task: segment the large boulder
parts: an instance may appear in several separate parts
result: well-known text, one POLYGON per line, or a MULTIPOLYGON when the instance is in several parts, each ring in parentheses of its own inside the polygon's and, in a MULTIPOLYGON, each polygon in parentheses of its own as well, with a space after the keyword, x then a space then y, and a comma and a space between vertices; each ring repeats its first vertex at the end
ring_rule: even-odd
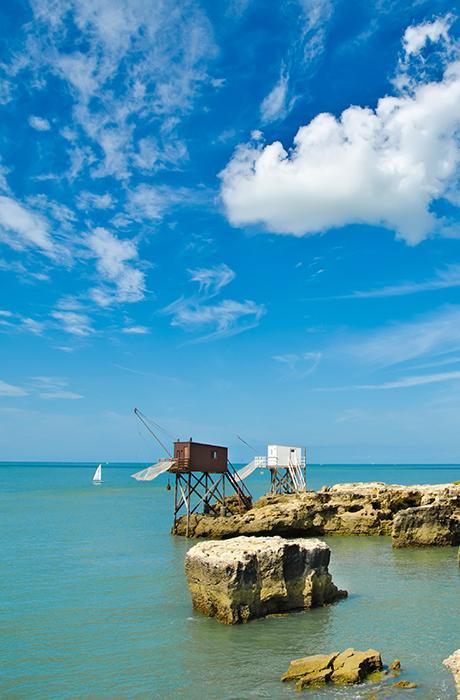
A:
POLYGON ((454 505, 449 502, 436 502, 430 505, 423 505, 401 511, 394 517, 392 532, 393 546, 398 548, 416 546, 444 546, 460 544, 460 518, 454 505))
POLYGON ((351 684, 360 683, 372 674, 381 671, 383 667, 380 653, 372 649, 365 651, 356 651, 351 647, 341 653, 335 652, 330 654, 309 656, 292 661, 287 672, 281 677, 281 681, 295 681, 297 691, 306 687, 328 683, 343 684, 351 684))
POLYGON ((194 608, 227 624, 243 622, 272 613, 278 613, 328 604, 347 595, 345 591, 339 591, 332 581, 328 568, 330 557, 330 548, 323 542, 316 539, 299 539, 289 540, 279 537, 246 537, 242 536, 226 541, 209 541, 195 545, 188 551, 185 561, 185 570, 194 608))
POLYGON ((453 654, 443 661, 443 663, 453 674, 457 690, 457 698, 460 698, 460 649, 459 649, 453 653, 453 654))

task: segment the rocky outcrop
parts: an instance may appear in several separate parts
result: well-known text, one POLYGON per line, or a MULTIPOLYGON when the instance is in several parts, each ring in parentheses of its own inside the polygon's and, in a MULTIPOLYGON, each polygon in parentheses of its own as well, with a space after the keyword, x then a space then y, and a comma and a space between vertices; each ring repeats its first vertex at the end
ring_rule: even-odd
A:
POLYGON ((459 649, 453 653, 453 654, 443 661, 443 663, 453 674, 457 690, 457 698, 460 698, 460 649, 459 649))
MULTIPOLYGON (((417 512, 406 521, 408 535, 402 535, 405 530, 404 519, 399 520, 394 532, 397 546, 412 546, 429 544, 454 543, 460 535, 460 485, 453 484, 410 486, 388 485, 374 481, 373 483, 339 484, 330 488, 325 487, 318 492, 310 491, 302 494, 280 495, 266 495, 257 501, 252 509, 241 515, 226 517, 217 517, 210 515, 191 515, 189 536, 222 539, 243 535, 286 535, 290 536, 347 535, 392 535, 395 518, 407 511, 417 512), (449 523, 441 525, 436 524, 436 514, 443 510, 449 523)), ((186 535, 186 525, 184 519, 177 523, 175 534, 186 535)))
POLYGON ((351 647, 341 653, 335 652, 331 654, 309 656, 292 661, 287 672, 282 676, 281 681, 295 681, 297 690, 316 685, 320 685, 331 682, 337 684, 351 684, 360 683, 371 675, 382 670, 383 666, 380 653, 372 649, 365 651, 356 651, 351 647))
POLYGON ((435 503, 407 509, 397 513, 393 521, 392 534, 393 547, 428 546, 444 546, 460 544, 460 512, 452 501, 435 503))
POLYGON ((332 581, 328 568, 330 557, 330 549, 325 543, 315 539, 303 539, 287 540, 280 537, 246 537, 242 536, 226 542, 212 541, 198 544, 188 551, 185 561, 185 570, 194 608, 227 624, 245 622, 252 618, 293 610, 328 604, 347 595, 345 591, 339 591, 332 581))

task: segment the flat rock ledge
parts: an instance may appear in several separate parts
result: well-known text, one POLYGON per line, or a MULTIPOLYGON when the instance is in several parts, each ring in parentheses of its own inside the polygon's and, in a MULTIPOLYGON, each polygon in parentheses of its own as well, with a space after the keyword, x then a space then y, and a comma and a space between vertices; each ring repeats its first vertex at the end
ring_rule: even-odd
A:
POLYGON ((360 683, 373 674, 382 671, 383 667, 381 656, 379 652, 373 649, 365 651, 359 651, 349 648, 341 653, 335 652, 330 654, 309 656, 292 661, 287 672, 281 677, 281 681, 294 681, 297 691, 312 686, 323 685, 327 683, 344 684, 351 684, 360 683))
MULTIPOLYGON (((244 535, 316 536, 329 535, 391 535, 394 547, 460 545, 460 485, 450 484, 403 486, 373 482, 341 484, 300 494, 280 495, 267 495, 258 500, 252 509, 241 515, 218 517, 210 515, 191 515, 189 536, 199 538, 224 539, 244 535)), ((186 535, 185 518, 177 523, 175 534, 186 535)))
POLYGON ((323 542, 316 539, 285 539, 278 536, 270 537, 250 537, 240 536, 227 541, 210 541, 198 544, 189 550, 185 559, 185 570, 194 608, 204 614, 213 617, 226 624, 235 624, 271 614, 325 605, 347 596, 346 591, 340 591, 333 583, 328 568, 330 557, 330 548, 323 542))
POLYGON ((460 648, 453 653, 453 654, 443 661, 443 663, 452 673, 454 677, 455 682, 457 691, 457 698, 460 698, 460 648))

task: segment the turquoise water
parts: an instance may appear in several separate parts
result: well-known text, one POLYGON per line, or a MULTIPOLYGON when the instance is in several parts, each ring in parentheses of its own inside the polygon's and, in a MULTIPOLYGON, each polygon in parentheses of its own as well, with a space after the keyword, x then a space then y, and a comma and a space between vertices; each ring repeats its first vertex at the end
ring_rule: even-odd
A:
MULTIPOLYGON (((440 662, 460 645, 460 576, 454 549, 392 551, 389 538, 327 538, 332 550, 331 568, 336 584, 350 591, 349 599, 331 607, 257 621, 244 626, 227 627, 193 612, 183 573, 184 553, 194 543, 169 536, 171 493, 165 491, 166 480, 148 484, 137 483, 128 477, 136 468, 116 464, 104 470, 104 484, 93 487, 91 480, 95 465, 0 465, 0 528, 2 547, 0 562, 0 696, 7 698, 171 698, 235 700, 246 698, 297 698, 294 688, 278 681, 291 659, 308 654, 340 650, 348 646, 378 648, 387 662, 400 657, 404 677, 420 684, 416 691, 381 690, 373 697, 370 686, 306 691, 306 698, 389 698, 408 695, 428 699, 455 698, 452 678, 440 662)), ((374 479, 394 483, 422 483, 449 482, 460 478, 460 467, 322 466, 310 468, 310 487, 337 482, 374 479)), ((262 493, 267 483, 259 473, 247 482, 256 495, 262 493)))

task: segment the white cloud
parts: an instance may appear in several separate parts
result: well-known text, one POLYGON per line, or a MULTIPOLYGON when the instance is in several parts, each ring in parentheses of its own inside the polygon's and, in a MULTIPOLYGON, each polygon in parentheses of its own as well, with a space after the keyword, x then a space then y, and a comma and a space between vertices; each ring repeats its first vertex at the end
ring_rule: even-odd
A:
POLYGON ((63 390, 58 390, 54 391, 44 392, 39 393, 39 398, 46 400, 57 400, 55 399, 64 400, 78 400, 84 398, 83 396, 77 393, 71 391, 63 390))
POLYGON ((104 210, 110 208, 114 206, 114 202, 112 196, 108 193, 101 194, 97 194, 89 192, 81 192, 78 197, 77 206, 82 209, 97 209, 104 210))
POLYGON ((144 298, 145 290, 145 273, 132 266, 138 259, 138 252, 135 242, 131 240, 121 240, 104 228, 98 227, 88 236, 86 242, 88 247, 97 258, 96 268, 102 279, 102 285, 90 291, 93 298, 100 306, 107 306, 116 302, 136 302, 144 298))
POLYGON ((90 318, 86 314, 82 314, 70 311, 56 311, 51 314, 54 319, 60 322, 64 331, 72 335, 81 336, 87 336, 94 333, 90 318))
POLYGON ((46 131, 50 130, 51 126, 47 119, 36 116, 29 116, 29 125, 34 129, 38 131, 46 131))
POLYGON ((265 307, 252 301, 239 302, 234 300, 224 300, 213 305, 203 304, 188 300, 180 299, 166 308, 164 312, 172 317, 171 325, 180 327, 188 331, 193 331, 211 328, 210 332, 195 341, 200 342, 232 336, 254 327, 259 323, 265 312, 265 307))
POLYGON ((297 131, 292 148, 287 152, 279 141, 266 146, 252 143, 240 146, 222 173, 222 195, 230 222, 234 225, 262 224, 270 231, 301 236, 352 223, 362 223, 387 227, 411 244, 417 244, 441 225, 431 210, 432 203, 439 199, 451 200, 456 193, 460 154, 459 132, 460 124, 460 62, 450 61, 441 80, 413 82, 403 94, 380 98, 375 109, 352 106, 342 112, 339 118, 327 113, 319 114, 308 124, 297 131))
POLYGON ((2 380, 0 380, 0 396, 10 397, 13 398, 26 396, 29 393, 22 388, 14 385, 9 384, 2 380))
POLYGON ((31 333, 34 335, 42 335, 45 328, 45 324, 28 317, 21 318, 21 325, 23 330, 31 333))
POLYGON ((128 203, 127 210, 129 214, 134 220, 139 221, 144 219, 149 220, 158 220, 162 217, 165 205, 163 196, 157 188, 142 184, 129 191, 128 196, 128 203))
POLYGON ((38 376, 32 378, 34 388, 38 391, 38 395, 41 399, 48 400, 58 399, 65 400, 74 400, 83 399, 82 395, 67 389, 68 384, 68 380, 58 377, 38 376))
POLYGON ((265 124, 284 118, 291 107, 288 104, 288 85, 289 77, 283 68, 282 70, 279 79, 271 91, 265 98, 262 103, 260 108, 262 123, 265 124))
POLYGON ((435 277, 421 282, 409 282, 368 290, 356 291, 348 295, 342 295, 334 298, 344 299, 361 298, 377 298, 401 296, 409 295, 422 292, 453 288, 460 286, 460 265, 456 264, 452 264, 447 266, 444 270, 437 270, 435 277))
POLYGON ((258 325, 266 310, 264 305, 247 300, 243 302, 228 299, 209 305, 209 300, 215 296, 235 278, 235 273, 226 264, 221 264, 213 268, 203 268, 195 270, 189 270, 191 280, 199 284, 199 293, 187 299, 183 298, 178 299, 162 311, 172 317, 171 325, 182 328, 187 331, 210 330, 204 335, 191 342, 201 342, 235 335, 258 325))
POLYGON ((50 257, 54 257, 55 252, 53 242, 49 230, 48 222, 41 215, 31 211, 15 200, 10 197, 4 196, 0 196, 0 235, 7 244, 16 249, 22 249, 23 247, 32 245, 37 247, 50 257))
POLYGON ((452 17, 449 15, 432 21, 410 26, 406 28, 403 38, 403 45, 406 56, 415 55, 419 53, 426 45, 428 41, 432 42, 436 42, 443 38, 447 43, 449 40, 449 29, 452 22, 452 17))
POLYGON ((122 328, 122 332, 126 334, 143 335, 150 333, 150 329, 147 327, 139 325, 135 326, 129 326, 122 328))
POLYGON ((3 165, 0 160, 0 191, 2 191, 7 194, 10 190, 6 177, 10 171, 7 167, 3 165))
POLYGON ((303 52, 303 60, 309 66, 319 58, 323 54, 325 45, 327 25, 333 14, 334 7, 331 0, 298 0, 303 11, 302 36, 301 44, 303 52))
POLYGON ((189 271, 192 281, 199 283, 200 292, 204 294, 208 297, 211 297, 219 293, 221 289, 230 283, 236 276, 234 271, 225 264, 221 264, 213 268, 202 268, 189 271))
MULTIPOLYGON (((36 84, 42 87, 51 72, 65 83, 74 102, 74 132, 80 127, 91 140, 98 163, 92 166, 92 177, 112 176, 119 179, 128 179, 132 160, 138 151, 134 120, 160 123, 171 117, 179 119, 190 110, 201 86, 209 83, 207 64, 216 52, 209 20, 196 2, 185 0, 179 4, 171 0, 166 0, 153 6, 140 0, 32 0, 33 22, 26 25, 26 50, 22 51, 23 60, 12 59, 12 64, 6 67, 7 72, 18 74, 24 67, 36 71, 36 84), (73 38, 71 53, 68 49, 69 31, 73 38)), ((78 148, 78 163, 72 163, 72 177, 83 167, 90 165, 85 154, 78 148)), ((168 141, 172 146, 176 138, 172 132, 168 141)), ((11 91, 7 84, 6 99, 10 99, 11 91)), ((69 151, 76 155, 74 144, 69 151)))

